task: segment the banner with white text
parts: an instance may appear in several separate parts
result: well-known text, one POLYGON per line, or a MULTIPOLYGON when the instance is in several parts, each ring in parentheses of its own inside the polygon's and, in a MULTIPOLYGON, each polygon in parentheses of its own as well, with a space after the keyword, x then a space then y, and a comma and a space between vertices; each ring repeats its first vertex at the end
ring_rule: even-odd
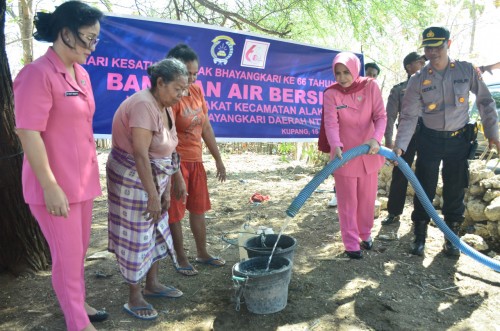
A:
MULTIPOLYGON (((339 51, 277 39, 201 24, 182 24, 178 22, 109 15, 105 17, 101 25, 100 41, 95 52, 88 58, 86 66, 91 78, 95 95, 96 109, 94 120, 94 131, 97 137, 110 135, 113 116, 120 103, 135 92, 151 86, 146 70, 149 65, 164 58, 170 48, 181 42, 187 44, 196 51, 200 59, 198 81, 207 101, 209 117, 218 141, 270 141, 312 141, 318 138, 323 90, 333 83, 332 60, 339 51)), ((362 62, 362 54, 357 54, 362 62)))

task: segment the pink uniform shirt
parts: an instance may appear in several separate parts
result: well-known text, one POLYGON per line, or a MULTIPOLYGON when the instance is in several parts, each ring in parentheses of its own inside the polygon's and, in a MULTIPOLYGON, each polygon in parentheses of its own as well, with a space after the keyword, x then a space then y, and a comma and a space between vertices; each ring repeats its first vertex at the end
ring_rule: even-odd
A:
MULTIPOLYGON (((334 157, 335 147, 341 147, 344 152, 354 147, 361 145, 368 140, 373 138, 380 143, 385 131, 386 123, 386 114, 384 105, 379 86, 376 82, 370 81, 364 89, 350 94, 344 94, 337 90, 331 88, 325 91, 324 96, 324 108, 325 132, 331 147, 331 157, 334 157)), ((384 158, 377 155, 362 155, 350 161, 344 166, 336 170, 335 174, 351 177, 357 177, 378 171, 384 162, 384 158)))
MULTIPOLYGON (((92 122, 95 109, 95 104, 90 80, 88 74, 82 66, 74 64, 76 82, 68 73, 63 63, 53 49, 49 48, 45 55, 23 68, 17 76, 14 82, 16 128, 41 132, 41 136, 45 145, 50 166, 59 186, 63 189, 70 203, 76 203, 92 199, 101 194, 97 159, 92 127, 92 122)), ((25 156, 23 165, 22 178, 24 199, 29 204, 45 204, 42 188, 25 156)))

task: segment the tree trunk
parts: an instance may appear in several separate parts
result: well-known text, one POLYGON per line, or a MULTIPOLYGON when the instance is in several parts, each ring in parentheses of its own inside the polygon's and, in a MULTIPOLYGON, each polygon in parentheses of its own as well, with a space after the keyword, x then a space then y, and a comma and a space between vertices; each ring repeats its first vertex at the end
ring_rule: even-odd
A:
POLYGON ((22 272, 42 270, 48 268, 50 257, 48 246, 36 221, 31 214, 28 207, 25 203, 22 195, 21 174, 23 155, 21 145, 15 131, 12 81, 5 46, 5 22, 6 0, 0 0, 0 101, 2 105, 0 116, 0 269, 5 269, 17 275, 22 272))
POLYGON ((20 29, 22 41, 23 55, 23 64, 25 65, 33 61, 33 35, 32 37, 33 29, 33 0, 19 0, 19 7, 20 29))

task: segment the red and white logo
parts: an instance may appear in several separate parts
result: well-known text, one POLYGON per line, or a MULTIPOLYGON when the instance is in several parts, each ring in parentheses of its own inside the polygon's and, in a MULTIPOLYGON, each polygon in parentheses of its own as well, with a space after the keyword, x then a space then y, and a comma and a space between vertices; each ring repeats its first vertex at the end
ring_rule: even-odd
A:
POLYGON ((241 66, 246 67, 250 67, 264 69, 265 67, 267 55, 270 43, 252 40, 245 40, 245 43, 242 55, 241 66))

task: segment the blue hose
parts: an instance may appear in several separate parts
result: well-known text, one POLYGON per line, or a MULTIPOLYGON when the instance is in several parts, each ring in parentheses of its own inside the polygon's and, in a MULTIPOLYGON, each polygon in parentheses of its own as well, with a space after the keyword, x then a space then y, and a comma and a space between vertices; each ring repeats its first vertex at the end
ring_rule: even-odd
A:
MULTIPOLYGON (((390 160, 397 161, 399 168, 406 177, 413 187, 418 198, 426 211, 438 227, 444 234, 446 238, 450 241, 465 254, 479 262, 493 269, 500 273, 500 262, 478 252, 464 242, 457 236, 452 231, 440 217, 434 208, 412 170, 405 161, 390 150, 384 147, 380 147, 379 154, 390 160)), ((345 152, 342 159, 336 158, 327 164, 301 191, 286 210, 286 214, 291 217, 295 216, 306 201, 320 184, 327 178, 337 169, 355 157, 368 153, 369 145, 360 145, 345 152)))

